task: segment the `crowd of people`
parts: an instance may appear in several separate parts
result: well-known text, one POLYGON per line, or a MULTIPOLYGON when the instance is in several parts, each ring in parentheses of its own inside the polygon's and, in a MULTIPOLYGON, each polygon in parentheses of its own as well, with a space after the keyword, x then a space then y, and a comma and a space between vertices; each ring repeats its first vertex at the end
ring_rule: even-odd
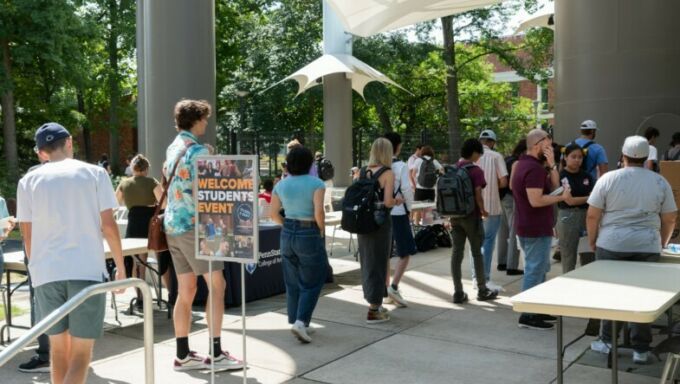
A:
MULTIPOLYGON (((431 146, 419 145, 406 162, 399 159, 403 145, 401 136, 393 131, 373 141, 367 166, 350 170, 353 179, 375 183, 377 229, 357 235, 363 294, 367 304, 366 323, 377 324, 390 321, 390 313, 382 304, 391 302, 400 308, 409 306, 398 287, 412 257, 418 252, 412 226, 426 223, 429 212, 411 209, 415 201, 437 199, 437 180, 452 169, 464 170, 471 183, 474 207, 467 216, 452 218, 445 223, 452 238, 451 272, 454 288, 452 302, 460 305, 470 300, 462 285, 462 265, 466 241, 470 243, 472 276, 478 301, 495 300, 500 292, 492 281, 493 254, 497 254, 496 271, 522 277, 522 291, 546 281, 554 238, 558 237, 563 273, 573 270, 580 255, 580 265, 602 259, 654 261, 669 242, 678 212, 669 183, 657 173, 659 159, 680 160, 680 132, 673 135, 672 147, 659 156, 654 144, 660 132, 650 127, 643 136, 629 136, 622 145, 621 169, 609 171, 605 149, 595 141, 598 126, 588 119, 580 125, 580 136, 563 147, 555 145, 547 131, 532 129, 505 157, 495 150, 498 138, 492 129, 483 130, 478 138, 466 139, 461 148, 461 159, 447 167, 439 162, 431 146), (524 269, 520 269, 520 248, 524 255, 524 269), (389 259, 396 257, 393 275, 389 259), (586 238, 587 249, 578 246, 586 238)), ((212 106, 201 100, 180 100, 173 111, 178 134, 167 149, 162 182, 149 177, 150 162, 141 154, 128 158, 127 177, 114 192, 109 177, 110 165, 104 157, 97 166, 74 160, 71 134, 58 123, 46 123, 35 132, 36 152, 43 165, 25 174, 17 188, 17 220, 23 235, 37 320, 41 319, 86 287, 100 282, 113 273, 117 279, 133 276, 143 278, 145 255, 124 259, 113 209, 124 204, 129 212, 126 237, 146 237, 155 206, 167 196, 163 222, 169 250, 158 255, 161 272, 168 287, 171 272, 176 275, 177 289, 173 320, 177 348, 173 368, 178 371, 203 369, 213 364, 219 370, 243 369, 243 362, 222 348, 221 329, 224 307, 225 281, 222 263, 214 263, 210 273, 207 261, 196 259, 195 225, 210 239, 232 230, 220 216, 195 224, 194 185, 198 176, 236 177, 254 170, 241 170, 232 161, 198 163, 198 156, 215 154, 212 146, 198 142, 205 133, 212 106), (197 275, 205 279, 214 306, 206 312, 213 354, 201 355, 190 348, 191 309, 197 290, 197 275), (104 239, 111 249, 113 269, 107 270, 102 254, 104 239), (76 263, 79 268, 64 267, 76 263)), ((281 253, 289 323, 293 334, 301 343, 312 343, 310 322, 329 270, 325 238, 326 190, 331 184, 333 169, 320 152, 314 154, 297 140, 289 142, 283 177, 264 181, 264 190, 258 197, 267 203, 272 221, 281 225, 281 253)), ((101 336, 105 301, 101 294, 92 298, 48 331, 37 355, 19 369, 28 372, 51 370, 53 382, 84 382, 95 339, 101 336), (49 361, 44 350, 51 348, 49 361)), ((635 362, 646 363, 652 333, 647 325, 631 325, 635 362)), ((553 329, 554 316, 522 313, 517 324, 522 328, 545 330, 553 329)), ((604 321, 591 348, 607 354, 613 336, 604 321)), ((204 252, 232 255, 235 247, 223 241, 215 251, 203 240, 199 245, 204 252)), ((4 201, 0 198, 0 218, 8 216, 4 201)), ((15 223, 9 221, 1 234, 3 238, 15 223)))

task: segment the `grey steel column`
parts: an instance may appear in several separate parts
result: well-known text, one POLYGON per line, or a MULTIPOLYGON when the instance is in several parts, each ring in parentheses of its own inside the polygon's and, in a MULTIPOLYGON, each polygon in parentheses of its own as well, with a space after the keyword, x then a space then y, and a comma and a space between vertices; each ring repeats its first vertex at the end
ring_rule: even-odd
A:
POLYGON ((144 154, 150 159, 152 174, 158 178, 165 155, 165 150, 177 133, 174 126, 173 109, 176 102, 183 98, 198 99, 206 99, 213 107, 213 114, 210 118, 206 134, 202 140, 214 144, 216 139, 215 109, 216 105, 216 65, 215 55, 214 0, 137 0, 138 94, 138 134, 139 152, 144 154))
MULTIPOLYGON (((350 184, 349 171, 352 166, 352 94, 351 82, 344 73, 326 76, 323 80, 324 118, 324 137, 325 155, 333 163, 335 171, 334 186, 346 186, 350 184)), ((326 1, 323 1, 323 34, 324 54, 338 53, 343 54, 352 54, 351 35, 346 33, 340 21, 326 1)))
MULTIPOLYGON (((677 18, 680 13, 680 0, 664 0, 634 1, 628 0, 555 0, 555 37, 556 101, 555 105, 556 127, 555 132, 557 141, 561 143, 569 142, 579 134, 579 123, 586 119, 594 119, 600 128, 596 140, 604 145, 608 154, 610 169, 615 167, 624 138, 635 133, 646 117, 659 113, 680 114, 680 47, 678 40, 680 28, 677 18)), ((659 153, 663 153, 672 133, 680 128, 672 125, 673 119, 658 119, 653 124, 662 131, 662 137, 658 141, 659 153)))

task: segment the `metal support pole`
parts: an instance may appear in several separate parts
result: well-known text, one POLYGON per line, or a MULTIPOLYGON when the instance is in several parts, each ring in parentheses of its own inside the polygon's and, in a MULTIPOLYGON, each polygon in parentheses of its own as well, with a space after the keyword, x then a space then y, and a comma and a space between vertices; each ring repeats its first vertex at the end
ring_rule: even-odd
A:
POLYGON ((557 384, 563 384, 563 316, 557 316, 557 331, 556 329, 557 335, 557 384))
POLYGON ((242 338, 243 360, 243 384, 247 384, 247 371, 248 369, 247 364, 246 331, 246 305, 245 282, 245 267, 243 263, 241 263, 241 296, 242 318, 242 338))
POLYGON ((617 321, 612 321, 612 339, 611 358, 612 376, 611 380, 612 384, 618 384, 618 340, 617 342, 618 336, 618 325, 617 321))

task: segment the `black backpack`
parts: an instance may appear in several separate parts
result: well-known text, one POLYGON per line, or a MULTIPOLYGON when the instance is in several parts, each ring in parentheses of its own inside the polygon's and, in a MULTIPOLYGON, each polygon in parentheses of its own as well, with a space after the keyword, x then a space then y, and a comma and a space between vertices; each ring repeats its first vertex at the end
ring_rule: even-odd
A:
POLYGON ((429 160, 423 157, 422 162, 419 169, 418 176, 417 180, 418 184, 425 188, 433 188, 437 181, 437 171, 434 163, 434 159, 430 158, 429 160))
POLYGON ((388 168, 384 167, 379 170, 374 174, 364 166, 361 170, 359 179, 357 180, 347 188, 342 203, 342 212, 341 225, 342 229, 350 233, 363 234, 367 234, 377 231, 382 225, 388 217, 386 210, 378 207, 378 203, 383 202, 380 195, 382 191, 378 179, 388 168))
POLYGON ((419 252, 426 252, 433 249, 437 248, 438 241, 437 240, 437 233, 433 230, 432 226, 426 226, 419 231, 415 236, 415 240, 416 246, 419 252))
POLYGON ((450 234, 442 224, 436 224, 432 226, 432 230, 436 233, 437 245, 439 247, 452 248, 452 240, 450 234))
POLYGON ((325 158, 321 158, 317 164, 318 175, 321 180, 325 181, 330 180, 334 178, 334 167, 330 161, 325 158))
POLYGON ((457 218, 466 217, 473 213, 475 206, 475 195, 472 181, 467 170, 475 165, 471 163, 466 164, 461 167, 453 166, 446 166, 444 175, 440 176, 437 181, 436 188, 436 209, 439 214, 446 217, 457 218))

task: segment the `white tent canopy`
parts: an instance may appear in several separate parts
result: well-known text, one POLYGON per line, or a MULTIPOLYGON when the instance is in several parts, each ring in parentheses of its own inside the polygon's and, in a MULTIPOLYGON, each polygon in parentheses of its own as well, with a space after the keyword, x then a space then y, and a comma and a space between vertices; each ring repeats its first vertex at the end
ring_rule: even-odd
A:
POLYGON ((532 28, 539 27, 549 28, 554 30, 554 3, 548 3, 545 7, 538 12, 530 16, 521 22, 518 28, 514 33, 517 34, 524 32, 532 28))
POLYGON ((345 73, 347 78, 351 80, 352 88, 363 97, 363 92, 366 85, 373 81, 377 81, 395 86, 407 92, 408 91, 392 80, 385 75, 351 55, 343 54, 326 54, 282 80, 273 85, 272 87, 288 80, 296 80, 299 86, 298 95, 315 86, 322 83, 318 80, 328 75, 338 73, 345 73))
POLYGON ((327 0, 330 5, 343 23, 347 31, 355 35, 366 37, 379 33, 446 16, 460 13, 498 3, 502 0, 327 0))

